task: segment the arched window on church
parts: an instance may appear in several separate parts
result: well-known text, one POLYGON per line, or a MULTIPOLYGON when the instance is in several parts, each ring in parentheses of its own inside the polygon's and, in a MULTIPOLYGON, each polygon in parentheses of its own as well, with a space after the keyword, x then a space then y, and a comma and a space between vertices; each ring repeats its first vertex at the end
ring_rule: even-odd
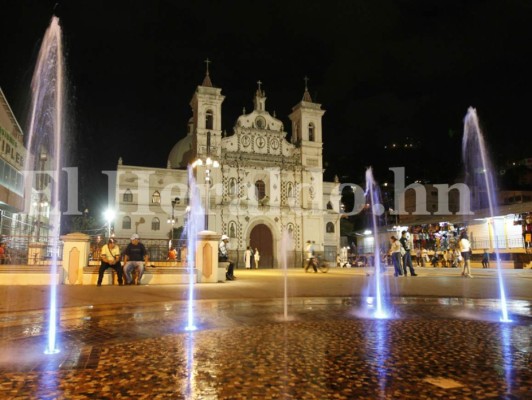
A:
POLYGON ((266 196, 265 189, 265 183, 261 180, 259 180, 255 182, 255 191, 257 200, 262 200, 266 196))
POLYGON ((335 228, 334 223, 330 222, 329 221, 326 225, 326 232, 329 233, 333 233, 335 232, 335 228))
POLYGON ((133 195, 130 189, 128 188, 123 195, 123 202, 133 202, 133 195))
POLYGON ((152 203, 155 204, 160 204, 161 202, 161 197, 159 191, 155 191, 152 195, 152 203))
POLYGON ((294 231, 294 225, 292 223, 288 223, 287 225, 287 229, 288 233, 291 237, 293 237, 294 231))
POLYGON ((206 113, 205 124, 205 128, 208 129, 213 129, 213 111, 211 110, 207 110, 206 113))
POLYGON ((287 182, 287 198, 293 198, 294 196, 294 192, 293 185, 290 181, 288 184, 287 182))
POLYGON ((127 229, 131 229, 131 218, 128 216, 124 216, 122 220, 122 229, 126 230, 127 229))
POLYGON ((151 227, 153 231, 157 231, 160 230, 160 222, 159 218, 155 217, 152 220, 151 227))
POLYGON ((332 210, 333 208, 332 202, 330 200, 327 204, 327 210, 332 210))
POLYGON ((228 192, 229 196, 233 197, 237 196, 238 193, 237 188, 237 183, 236 178, 230 178, 229 181, 228 188, 228 192))
POLYGON ((315 139, 315 128, 313 123, 309 123, 308 130, 309 137, 309 141, 314 141, 315 139))
POLYGON ((229 224, 229 230, 228 228, 229 237, 232 238, 236 238, 236 223, 233 221, 232 220, 229 224))

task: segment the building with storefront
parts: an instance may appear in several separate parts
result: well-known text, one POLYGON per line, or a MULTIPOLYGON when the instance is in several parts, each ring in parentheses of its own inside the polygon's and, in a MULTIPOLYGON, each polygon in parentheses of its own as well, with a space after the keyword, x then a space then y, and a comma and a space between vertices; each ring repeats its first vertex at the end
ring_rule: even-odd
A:
POLYGON ((24 146, 22 130, 3 92, 0 87, 0 189, 1 235, 10 237, 19 224, 18 213, 22 212, 24 208, 24 182, 23 175, 24 163, 26 156, 26 150, 24 146))

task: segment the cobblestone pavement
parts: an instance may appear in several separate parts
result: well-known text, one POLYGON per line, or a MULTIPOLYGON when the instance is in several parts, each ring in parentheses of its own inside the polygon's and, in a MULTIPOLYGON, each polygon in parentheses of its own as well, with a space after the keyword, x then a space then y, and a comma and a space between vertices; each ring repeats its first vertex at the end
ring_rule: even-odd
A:
POLYGON ((0 357, 0 398, 5 399, 160 399, 492 399, 532 399, 530 301, 511 301, 510 307, 513 323, 498 323, 497 302, 488 300, 432 298, 395 298, 389 301, 392 318, 385 320, 368 319, 359 298, 290 298, 284 315, 284 303, 280 300, 202 300, 195 303, 195 331, 187 331, 188 309, 184 302, 158 304, 79 307, 63 310, 57 344, 61 351, 54 355, 43 355, 46 344, 46 320, 40 312, 20 312, 2 320, 2 337, 0 357))

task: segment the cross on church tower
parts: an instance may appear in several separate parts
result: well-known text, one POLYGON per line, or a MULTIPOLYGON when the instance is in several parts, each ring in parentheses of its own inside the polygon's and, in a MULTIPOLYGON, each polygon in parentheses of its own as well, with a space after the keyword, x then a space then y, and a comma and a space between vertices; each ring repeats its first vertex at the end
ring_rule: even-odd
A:
POLYGON ((305 85, 305 89, 304 93, 303 98, 302 100, 308 102, 312 102, 312 99, 309 92, 308 91, 308 82, 310 79, 306 76, 304 77, 305 85))
POLYGON ((265 103, 266 99, 265 94, 262 90, 261 87, 262 83, 259 79, 257 82, 258 88, 256 92, 254 102, 255 110, 264 111, 265 111, 265 103))
POLYGON ((206 65, 206 74, 202 84, 202 86, 207 87, 213 87, 212 82, 210 78, 209 71, 209 63, 213 62, 211 61, 208 58, 205 60, 204 61, 206 65))

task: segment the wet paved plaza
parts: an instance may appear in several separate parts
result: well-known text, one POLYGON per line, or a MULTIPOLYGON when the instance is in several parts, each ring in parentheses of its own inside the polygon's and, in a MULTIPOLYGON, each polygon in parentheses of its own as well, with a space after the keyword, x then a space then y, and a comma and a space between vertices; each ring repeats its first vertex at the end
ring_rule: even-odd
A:
MULTIPOLYGON (((46 318, 41 310, 24 310, 1 314, 2 336, 0 358, 0 399, 116 399, 390 399, 532 399, 531 349, 532 321, 529 300, 511 300, 509 307, 513 323, 500 323, 497 300, 452 297, 395 296, 387 300, 394 318, 386 320, 367 319, 363 300, 360 296, 289 297, 285 319, 283 299, 268 298, 268 288, 263 298, 253 298, 243 290, 240 298, 198 300, 194 305, 196 331, 186 331, 188 311, 185 301, 155 301, 147 295, 147 287, 101 288, 107 297, 123 289, 128 296, 152 300, 130 304, 97 304, 62 308, 58 340, 59 354, 43 355, 46 344, 46 318)), ((242 272, 239 284, 245 289, 247 275, 242 272)))

